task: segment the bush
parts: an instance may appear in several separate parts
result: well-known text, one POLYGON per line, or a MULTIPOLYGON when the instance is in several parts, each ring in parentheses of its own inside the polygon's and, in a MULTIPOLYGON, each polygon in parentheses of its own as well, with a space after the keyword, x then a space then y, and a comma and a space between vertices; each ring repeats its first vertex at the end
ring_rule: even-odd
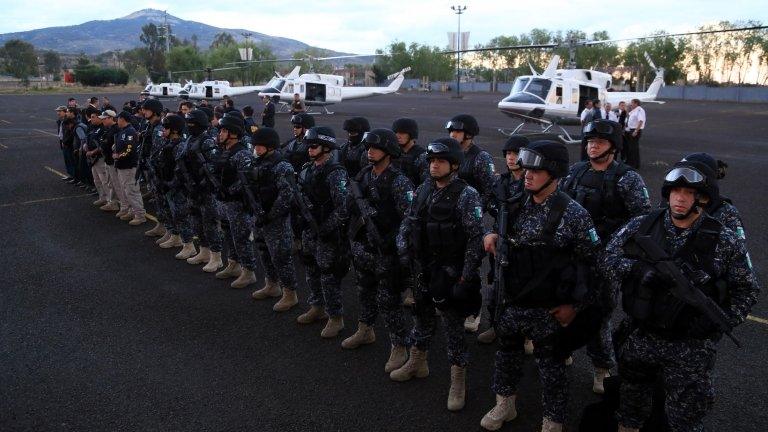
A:
POLYGON ((128 81, 128 73, 123 69, 106 68, 102 69, 92 65, 81 68, 76 68, 75 73, 75 79, 82 84, 88 86, 105 86, 111 84, 125 85, 128 81))

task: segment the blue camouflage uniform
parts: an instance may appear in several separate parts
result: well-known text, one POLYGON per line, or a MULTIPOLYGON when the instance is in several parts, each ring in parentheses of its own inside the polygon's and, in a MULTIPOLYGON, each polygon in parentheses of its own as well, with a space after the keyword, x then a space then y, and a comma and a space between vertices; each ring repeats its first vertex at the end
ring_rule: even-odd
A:
POLYGON ((361 307, 359 322, 373 327, 380 309, 389 332, 391 344, 397 346, 407 346, 408 332, 404 318, 401 299, 401 272, 396 245, 396 237, 402 220, 407 213, 414 197, 413 186, 405 175, 390 164, 381 174, 375 175, 370 165, 361 171, 355 180, 359 185, 364 198, 368 206, 377 212, 371 219, 381 239, 381 244, 370 238, 365 227, 360 224, 355 224, 359 219, 359 210, 353 196, 349 196, 350 229, 357 232, 350 232, 352 256, 357 282, 359 299, 361 307))
POLYGON ((723 199, 715 209, 707 209, 711 216, 716 219, 729 229, 735 233, 742 242, 746 240, 746 237, 742 218, 737 208, 728 200, 723 199))
POLYGON ((415 309, 414 324, 410 337, 411 344, 421 351, 428 351, 436 328, 435 307, 441 310, 447 341, 449 364, 465 368, 470 360, 465 338, 464 320, 481 306, 479 269, 484 253, 482 246, 482 209, 478 192, 464 181, 455 176, 446 187, 438 189, 434 180, 429 178, 416 189, 413 203, 401 225, 397 238, 398 254, 419 266, 411 270, 418 275, 419 286, 414 288, 415 309))
POLYGON ((392 161, 392 164, 409 178, 414 186, 418 186, 428 177, 429 169, 429 163, 426 157, 426 151, 427 150, 415 143, 409 150, 408 152, 404 152, 397 158, 392 161))
POLYGON ((160 169, 160 160, 165 139, 162 135, 163 129, 161 122, 152 124, 147 121, 143 124, 147 127, 141 134, 142 140, 141 152, 142 158, 140 165, 141 167, 146 166, 150 174, 146 180, 151 199, 155 206, 156 216, 159 222, 172 234, 179 235, 178 229, 173 225, 170 208, 167 201, 164 196, 165 192, 159 175, 160 169))
MULTIPOLYGON (((716 356, 716 347, 721 335, 711 322, 692 307, 684 305, 672 322, 672 326, 662 329, 653 322, 634 319, 631 332, 620 348, 619 371, 623 379, 618 417, 620 424, 632 428, 641 428, 650 413, 653 387, 658 376, 662 378, 666 396, 665 407, 668 423, 672 431, 703 431, 703 417, 711 408, 714 399, 713 372, 716 356)), ((743 244, 734 233, 713 219, 705 216, 698 217, 690 228, 684 229, 675 227, 668 210, 660 209, 647 216, 636 217, 618 231, 608 244, 600 263, 600 269, 614 281, 622 284, 624 310, 632 317, 634 294, 630 288, 637 279, 634 269, 640 264, 631 247, 633 236, 647 230, 653 239, 663 239, 664 248, 670 255, 688 263, 697 262, 707 273, 715 289, 710 291, 708 283, 696 286, 720 304, 732 327, 742 323, 757 300, 759 287, 750 259, 743 244)), ((670 305, 674 298, 667 295, 666 278, 652 288, 653 296, 666 296, 659 304, 670 305)))
MULTIPOLYGON (((488 211, 493 200, 493 190, 497 177, 492 157, 487 151, 483 150, 475 144, 471 144, 469 148, 465 151, 465 157, 458 170, 458 176, 479 192, 483 210, 488 211)), ((428 162, 426 166, 428 173, 428 162)))
POLYGON ((193 241, 193 233, 189 218, 189 212, 190 206, 188 194, 185 185, 185 181, 178 170, 178 163, 184 154, 184 140, 180 136, 179 138, 167 139, 164 144, 163 157, 165 159, 161 166, 160 177, 165 190, 164 197, 167 202, 171 217, 171 223, 185 244, 193 241))
POLYGON ((360 134, 353 136, 343 144, 338 151, 339 161, 346 169, 350 178, 354 178, 368 163, 366 144, 362 143, 363 134, 361 132, 360 134))
POLYGON ((214 140, 205 133, 198 136, 190 136, 183 147, 184 152, 183 156, 188 172, 193 184, 191 188, 195 191, 190 196, 190 222, 194 233, 198 236, 201 247, 208 247, 213 252, 222 252, 222 233, 219 227, 219 219, 216 211, 220 206, 216 197, 216 192, 207 177, 204 170, 212 173, 214 161, 218 158, 220 151, 214 140))

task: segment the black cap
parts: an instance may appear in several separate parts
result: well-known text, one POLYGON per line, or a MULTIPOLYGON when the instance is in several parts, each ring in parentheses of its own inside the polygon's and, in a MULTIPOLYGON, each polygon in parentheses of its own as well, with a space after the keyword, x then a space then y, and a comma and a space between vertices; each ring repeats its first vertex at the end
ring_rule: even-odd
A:
POLYGON ((122 119, 130 123, 131 122, 133 118, 132 114, 127 111, 121 111, 121 112, 117 114, 117 119, 122 119))
POLYGON ((513 135, 508 138, 504 145, 502 149, 502 156, 506 156, 507 152, 512 151, 515 153, 519 153, 521 148, 526 147, 530 142, 527 137, 517 135, 513 135))

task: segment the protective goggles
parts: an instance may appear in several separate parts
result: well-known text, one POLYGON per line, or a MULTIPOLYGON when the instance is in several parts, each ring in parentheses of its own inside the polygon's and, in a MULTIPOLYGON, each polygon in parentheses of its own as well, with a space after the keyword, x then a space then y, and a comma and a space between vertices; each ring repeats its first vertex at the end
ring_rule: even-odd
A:
POLYGON ((363 136, 362 141, 372 145, 382 144, 382 140, 380 136, 376 134, 369 132, 365 132, 363 136))
POLYGON ((525 148, 521 148, 518 157, 517 164, 521 167, 525 169, 532 169, 537 170, 546 169, 547 159, 538 153, 532 150, 525 148))
POLYGON ((614 133, 615 129, 611 122, 603 121, 594 121, 589 123, 584 127, 583 132, 585 134, 593 134, 610 135, 614 133))
POLYGON ((430 143, 427 148, 427 156, 435 155, 446 154, 450 152, 450 150, 448 146, 442 143, 430 143))
POLYGON ((294 127, 298 126, 299 127, 303 127, 301 126, 303 123, 303 117, 299 115, 293 115, 290 120, 290 121, 294 126, 294 127))
POLYGON ((688 167, 678 167, 672 169, 665 177, 665 182, 673 183, 678 181, 683 178, 687 184, 703 184, 705 181, 705 176, 695 169, 688 167))
POLYGON ((465 127, 464 123, 460 121, 451 120, 446 123, 445 127, 448 131, 455 130, 459 131, 463 131, 465 127))
POLYGON ((336 138, 334 137, 318 133, 316 129, 309 129, 306 133, 303 140, 309 144, 315 143, 319 143, 321 145, 324 143, 329 143, 336 144, 336 138))

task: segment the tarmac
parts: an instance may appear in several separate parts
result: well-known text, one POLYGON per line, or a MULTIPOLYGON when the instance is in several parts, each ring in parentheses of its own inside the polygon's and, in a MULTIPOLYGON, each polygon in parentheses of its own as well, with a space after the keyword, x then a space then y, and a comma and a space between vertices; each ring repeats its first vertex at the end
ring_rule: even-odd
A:
MULTIPOLYGON (((64 168, 55 130, 55 107, 66 103, 65 95, 4 96, 0 109, 0 243, 3 259, 0 283, 0 431, 178 430, 385 431, 480 431, 479 420, 495 403, 490 387, 495 346, 478 345, 473 334, 466 335, 471 354, 466 408, 456 414, 445 410, 450 375, 441 328, 430 353, 430 377, 403 383, 392 382, 382 370, 389 351, 386 331, 379 319, 376 344, 349 351, 340 348, 341 339, 354 332, 358 313, 357 294, 351 276, 344 280, 345 329, 337 340, 320 339, 322 324, 300 326, 294 318, 306 309, 307 288, 301 277, 299 306, 284 314, 273 313, 270 301, 254 302, 249 294, 263 283, 237 291, 196 267, 173 258, 174 251, 161 249, 141 233, 151 226, 132 227, 90 205, 95 198, 58 179, 64 168)), ((763 282, 768 268, 768 197, 768 105, 674 101, 662 105, 645 104, 649 122, 641 140, 642 174, 656 205, 664 172, 685 154, 706 150, 730 165, 720 191, 732 199, 743 215, 751 259, 763 282)), ((716 405, 706 420, 707 430, 764 431, 768 422, 766 350, 768 333, 768 305, 762 295, 749 320, 734 331, 745 347, 738 349, 727 338, 720 342, 716 371, 716 405)), ((471 93, 458 100, 445 93, 403 93, 347 102, 331 107, 335 115, 316 115, 316 124, 331 126, 340 136, 343 119, 359 115, 369 118, 373 127, 389 127, 396 117, 413 117, 420 125, 420 144, 445 135, 443 125, 453 114, 470 113, 478 117, 481 130, 477 143, 497 157, 497 169, 502 167, 500 148, 505 139, 496 128, 511 128, 517 123, 495 109, 501 94, 471 93)), ((518 395, 519 417, 501 430, 538 431, 541 423, 540 388, 533 359, 529 357, 518 395)), ((601 399, 591 392, 591 365, 582 349, 570 370, 571 397, 568 426, 575 431, 584 407, 601 399)), ((285 141, 291 132, 288 114, 277 114, 277 130, 285 141)), ((249 103, 261 112, 257 95, 237 97, 237 108, 249 103)), ((116 106, 136 95, 109 95, 116 106)), ((571 160, 578 160, 579 146, 572 145, 571 160)), ((179 101, 164 101, 173 108, 179 101)))

